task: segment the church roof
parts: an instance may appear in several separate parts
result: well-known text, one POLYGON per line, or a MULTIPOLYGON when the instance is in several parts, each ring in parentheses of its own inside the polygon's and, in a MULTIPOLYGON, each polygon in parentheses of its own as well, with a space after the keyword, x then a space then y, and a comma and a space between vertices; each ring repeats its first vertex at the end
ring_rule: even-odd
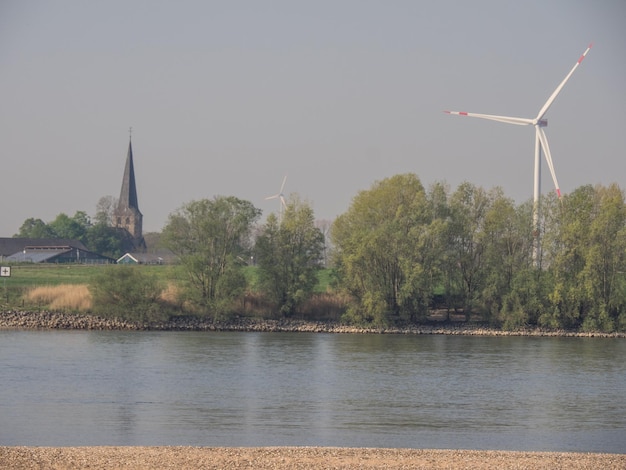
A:
POLYGON ((132 143, 130 140, 129 143, 128 152, 119 201, 119 208, 121 209, 130 208, 139 211, 137 193, 135 178, 133 158, 132 147, 132 143))

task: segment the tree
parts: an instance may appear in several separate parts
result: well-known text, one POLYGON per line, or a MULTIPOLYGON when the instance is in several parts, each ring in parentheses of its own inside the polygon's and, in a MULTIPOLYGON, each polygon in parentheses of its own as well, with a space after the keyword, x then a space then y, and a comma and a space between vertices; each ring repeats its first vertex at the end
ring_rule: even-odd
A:
POLYGON ((626 207, 623 193, 615 184, 608 187, 596 186, 585 186, 577 189, 565 199, 558 238, 561 242, 560 249, 554 257, 553 267, 556 282, 550 297, 553 309, 542 317, 542 322, 548 326, 573 327, 581 325, 584 330, 594 330, 613 331, 619 324, 626 310, 623 273, 626 269, 626 207))
POLYGON ((29 218, 24 221, 20 228, 18 233, 13 238, 52 238, 56 237, 55 231, 40 219, 29 218))
POLYGON ((484 251, 484 276, 485 280, 479 298, 486 314, 497 317, 502 307, 503 299, 511 289, 514 277, 522 267, 523 260, 527 258, 527 248, 524 238, 520 236, 519 218, 512 200, 505 198, 501 190, 497 188, 491 192, 492 200, 485 214, 483 231, 484 251))
POLYGON ((335 248, 334 257, 341 287, 354 297, 355 301, 348 311, 349 319, 359 322, 382 324, 403 319, 411 320, 425 313, 432 297, 434 264, 431 250, 436 239, 437 232, 431 224, 432 211, 419 178, 413 174, 405 174, 391 177, 375 183, 371 190, 360 192, 354 199, 348 211, 337 218, 331 230, 331 236, 335 248))
POLYGON ((585 289, 581 289, 581 274, 585 266, 587 251, 590 246, 589 229, 592 223, 594 211, 594 190, 591 185, 582 186, 563 198, 562 207, 553 218, 554 222, 545 238, 550 241, 551 251, 546 254, 550 261, 548 268, 553 275, 553 284, 549 296, 549 307, 539 316, 539 325, 551 328, 574 328, 580 326, 584 312, 588 309, 590 300, 585 289))
POLYGON ((164 245, 178 256, 187 273, 194 300, 204 308, 211 310, 216 314, 221 313, 232 299, 241 293, 245 284, 240 261, 248 258, 249 243, 252 224, 260 217, 260 211, 249 202, 233 197, 216 196, 213 200, 205 199, 188 203, 170 216, 163 231, 164 245))
POLYGON ((460 185, 450 198, 451 223, 449 225, 448 242, 452 255, 453 262, 448 267, 449 284, 460 290, 466 319, 469 320, 472 310, 478 303, 485 281, 484 257, 486 248, 485 229, 486 218, 493 196, 488 194, 484 189, 465 182, 460 185))
POLYGON ((77 211, 73 217, 70 217, 64 213, 60 213, 53 221, 48 224, 57 238, 72 239, 87 243, 87 233, 91 224, 89 218, 85 212, 81 211, 77 211))
POLYGON ((300 304, 310 297, 317 282, 316 273, 320 266, 324 250, 324 236, 320 229, 316 227, 312 208, 307 204, 302 202, 295 196, 291 196, 284 211, 280 223, 275 215, 271 214, 256 240, 255 249, 259 272, 259 281, 262 288, 277 305, 280 313, 285 316, 292 316, 300 304))
POLYGON ((533 247, 531 205, 527 204, 516 207, 511 199, 505 198, 500 188, 491 191, 492 201, 485 215, 484 232, 484 283, 479 297, 483 310, 493 321, 504 325, 506 329, 515 329, 526 326, 530 322, 536 322, 539 309, 535 289, 539 286, 534 281, 539 278, 539 271, 533 267, 532 252, 533 247))
POLYGON ((93 251, 101 254, 115 258, 118 258, 124 254, 124 241, 127 236, 124 232, 101 222, 98 222, 90 227, 87 233, 86 245, 93 251))
POLYGON ((455 305, 456 292, 451 283, 454 279, 449 275, 450 267, 455 265, 454 254, 448 245, 448 236, 452 220, 449 204, 449 187, 444 182, 437 182, 430 187, 427 196, 431 220, 430 231, 432 240, 430 251, 432 259, 431 268, 434 303, 438 305, 446 304, 449 318, 450 307, 455 305))
POLYGON ((96 208, 96 214, 94 218, 96 224, 101 224, 107 226, 114 226, 114 213, 116 208, 118 204, 118 200, 112 196, 102 196, 98 202, 96 208))
POLYGON ((583 327, 591 330, 598 329, 611 332, 615 327, 618 317, 626 312, 624 297, 624 283, 623 274, 626 270, 626 207, 623 193, 616 184, 607 187, 597 186, 595 190, 596 214, 589 228, 591 245, 588 250, 585 267, 582 274, 589 298, 593 299, 591 310, 587 313, 583 327))

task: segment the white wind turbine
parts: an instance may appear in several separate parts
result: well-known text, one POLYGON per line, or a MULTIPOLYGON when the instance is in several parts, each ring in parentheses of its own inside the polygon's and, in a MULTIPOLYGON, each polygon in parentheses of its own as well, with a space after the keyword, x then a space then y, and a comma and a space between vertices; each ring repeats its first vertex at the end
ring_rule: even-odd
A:
POLYGON ((286 207, 286 201, 283 192, 287 179, 287 175, 285 175, 281 185, 279 193, 265 198, 266 200, 277 199, 279 200, 279 206, 278 219, 279 223, 282 219, 283 212, 286 207))
POLYGON ((533 258, 536 267, 540 260, 539 222, 540 217, 541 171, 541 155, 543 150, 544 155, 554 183, 557 196, 561 198, 561 193, 554 168, 552 158, 544 128, 548 126, 548 121, 544 117, 550 107, 566 83, 583 60, 593 45, 590 44, 564 79, 550 96, 534 119, 482 114, 453 111, 444 111, 445 113, 463 116, 474 117, 502 122, 507 124, 524 125, 531 125, 535 127, 534 189, 533 196, 533 233, 534 237, 533 258))

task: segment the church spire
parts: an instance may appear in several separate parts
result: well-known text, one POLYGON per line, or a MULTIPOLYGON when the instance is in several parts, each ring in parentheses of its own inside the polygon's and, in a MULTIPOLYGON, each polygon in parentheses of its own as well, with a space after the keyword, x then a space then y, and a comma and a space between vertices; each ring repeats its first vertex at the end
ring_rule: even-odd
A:
POLYGON ((129 139, 129 144, 121 191, 119 201, 119 207, 122 209, 134 209, 139 211, 137 194, 135 178, 133 158, 132 147, 132 140, 129 139))
POLYGON ((115 216, 116 227, 123 229, 129 233, 131 248, 135 251, 145 251, 146 247, 142 232, 142 215, 139 209, 138 204, 137 191, 135 179, 132 145, 132 141, 129 137, 129 144, 121 191, 115 216))

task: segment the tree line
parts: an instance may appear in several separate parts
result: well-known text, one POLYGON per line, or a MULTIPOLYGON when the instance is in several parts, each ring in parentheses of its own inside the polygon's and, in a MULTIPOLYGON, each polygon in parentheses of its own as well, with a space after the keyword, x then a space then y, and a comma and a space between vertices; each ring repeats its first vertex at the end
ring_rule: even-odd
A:
POLYGON ((354 321, 383 324, 401 321, 418 321, 426 317, 433 307, 462 311, 468 320, 472 314, 507 329, 532 326, 558 328, 610 331, 626 329, 626 209, 623 191, 617 186, 582 186, 559 200, 553 195, 543 196, 539 233, 533 233, 531 201, 517 205, 498 188, 486 190, 465 181, 452 192, 441 182, 425 190, 416 174, 403 174, 377 182, 370 190, 359 193, 346 213, 338 217, 331 228, 339 286, 348 291, 354 299, 346 315, 354 321), (533 259, 533 236, 540 236, 542 249, 536 264, 533 259))
POLYGON ((92 251, 116 259, 124 254, 124 250, 130 235, 124 230, 114 227, 112 223, 113 210, 117 203, 116 199, 111 196, 105 196, 100 199, 97 205, 95 217, 91 218, 85 211, 78 211, 72 216, 62 213, 58 214, 55 219, 47 223, 39 218, 29 218, 24 221, 19 230, 13 237, 18 238, 28 238, 41 239, 54 238, 78 240, 92 251))
MULTIPOLYGON (((416 174, 400 174, 377 182, 369 189, 357 193, 347 211, 333 222, 328 234, 316 227, 312 206, 292 194, 280 214, 270 214, 263 225, 257 225, 262 212, 246 200, 222 196, 187 203, 170 215, 161 235, 163 244, 178 256, 185 273, 185 297, 197 310, 218 316, 233 313, 235 304, 250 288, 245 269, 253 259, 257 274, 255 288, 271 302, 279 316, 292 317, 311 296, 329 244, 334 293, 349 299, 342 319, 346 322, 381 326, 426 320, 433 310, 463 313, 467 320, 477 318, 506 329, 533 327, 611 331, 626 330, 626 208, 623 191, 617 186, 582 186, 558 200, 553 194, 542 197, 539 234, 533 232, 532 201, 517 204, 498 188, 486 190, 465 181, 452 191, 445 183, 436 183, 426 190, 416 174), (538 235, 542 248, 537 259, 533 259, 533 243, 538 235)), ((57 230, 73 220, 85 220, 82 212, 71 218, 59 216, 51 225, 57 230)), ((108 227, 105 214, 100 214, 99 223, 108 227)))
POLYGON ((292 195, 279 215, 271 214, 260 228, 255 225, 262 213, 249 202, 233 197, 218 196, 210 200, 191 201, 170 216, 162 234, 164 245, 177 255, 187 274, 187 297, 206 310, 220 316, 232 311, 233 302, 245 293, 247 284, 243 268, 249 264, 248 260, 253 259, 257 270, 258 288, 274 306, 278 314, 285 317, 293 316, 297 310, 311 295, 317 281, 317 271, 320 267, 324 248, 324 238, 320 229, 315 226, 314 213, 309 204, 292 195))

